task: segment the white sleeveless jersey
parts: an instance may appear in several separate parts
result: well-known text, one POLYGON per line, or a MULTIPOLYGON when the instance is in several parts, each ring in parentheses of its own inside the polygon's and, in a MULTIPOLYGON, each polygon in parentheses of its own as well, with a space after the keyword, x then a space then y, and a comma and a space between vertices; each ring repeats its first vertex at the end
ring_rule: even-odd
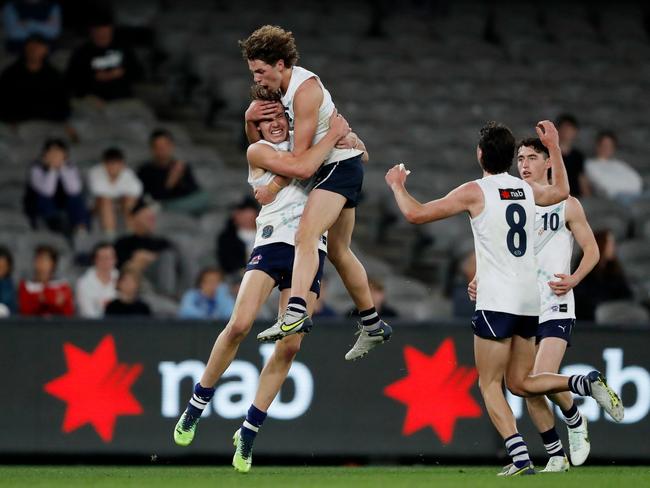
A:
MULTIPOLYGON (((295 234, 306 203, 308 198, 309 180, 302 181, 295 179, 278 193, 274 201, 262 207, 256 221, 256 235, 254 247, 258 247, 275 243, 285 243, 293 246, 295 242, 295 234)), ((266 170, 259 178, 254 178, 249 166, 248 183, 254 188, 268 184, 276 175, 266 170)), ((290 147, 288 141, 277 145, 261 139, 255 144, 266 144, 279 151, 289 151, 290 147)), ((319 242, 319 250, 327 251, 326 237, 322 236, 319 242)))
MULTIPOLYGON (((325 136, 329 128, 329 120, 334 110, 335 106, 329 91, 325 88, 320 79, 317 75, 299 66, 294 66, 288 88, 281 100, 289 116, 290 127, 293 131, 293 124, 295 117, 293 103, 295 94, 300 85, 309 79, 314 78, 318 81, 323 93, 323 99, 318 111, 318 121, 315 135, 311 145, 314 145, 325 136)), ((325 165, 348 159, 363 153, 364 152, 357 149, 340 149, 334 148, 329 154, 324 163, 325 165)))
POLYGON ((564 319, 575 319, 575 306, 573 290, 562 296, 556 296, 548 285, 549 281, 557 281, 556 273, 571 274, 571 261, 574 239, 572 232, 566 227, 566 200, 555 205, 544 207, 536 206, 535 229, 535 253, 538 265, 538 282, 541 304, 539 322, 543 323, 549 320, 564 319))
POLYGON ((537 267, 534 251, 535 202, 532 189, 527 183, 506 173, 484 177, 476 181, 483 193, 485 205, 481 214, 470 220, 474 236, 477 270, 476 274, 477 290, 476 309, 494 311, 526 316, 538 316, 540 308, 539 292, 537 286, 537 267))

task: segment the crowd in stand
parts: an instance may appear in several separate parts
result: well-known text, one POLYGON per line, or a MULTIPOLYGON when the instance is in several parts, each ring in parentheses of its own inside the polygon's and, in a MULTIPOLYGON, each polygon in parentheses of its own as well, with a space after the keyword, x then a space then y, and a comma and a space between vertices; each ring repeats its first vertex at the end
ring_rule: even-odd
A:
MULTIPOLYGON (((0 74, 0 121, 11 126, 39 119, 64 125, 67 138, 47 138, 28 167, 23 208, 32 229, 61 233, 70 244, 79 236, 100 232, 103 240, 95 245, 86 263, 90 265, 74 284, 56 274, 61 250, 44 242, 33 253, 33 270, 29 279, 13 280, 14 257, 8 248, 0 246, 0 316, 77 316, 91 319, 115 315, 153 315, 146 292, 152 288, 163 296, 179 299, 176 315, 182 318, 227 319, 232 312, 237 286, 255 239, 255 221, 259 208, 254 199, 247 197, 233 208, 222 230, 214 236, 216 246, 215 261, 184 281, 195 285, 179 294, 178 251, 170 236, 159 235, 157 221, 161 211, 200 217, 209 207, 209 195, 203 191, 191 163, 178 157, 173 133, 163 128, 152 131, 149 138, 150 159, 133 162, 120 146, 97 147, 97 164, 83 172, 71 157, 70 146, 80 139, 71 121, 73 100, 82 99, 100 108, 107 102, 133 97, 133 84, 144 75, 133 48, 116 37, 112 16, 96 12, 90 19, 87 39, 71 54, 66 70, 61 72, 48 60, 62 32, 62 11, 57 2, 48 0, 16 0, 6 2, 3 9, 6 49, 17 56, 0 74)), ((642 178, 634 168, 617 156, 618 136, 608 129, 597 134, 589 158, 574 145, 580 125, 574 116, 565 113, 557 118, 561 146, 573 195, 581 198, 596 195, 627 205, 646 196, 642 178)), ((607 230, 595 228, 602 261, 576 290, 578 319, 593 319, 596 305, 610 300, 631 298, 632 292, 617 258, 615 236, 607 230)), ((466 316, 473 309, 466 296, 466 284, 474 275, 473 257, 467 254, 458 264, 459 273, 449 287, 455 315, 466 316)), ((373 279, 370 284, 377 309, 387 318, 399 316, 386 302, 386 290, 381 280, 373 279)), ((322 317, 336 316, 334 309, 327 304, 326 287, 315 313, 322 317)), ((84 256, 73 256, 80 263, 84 256)))

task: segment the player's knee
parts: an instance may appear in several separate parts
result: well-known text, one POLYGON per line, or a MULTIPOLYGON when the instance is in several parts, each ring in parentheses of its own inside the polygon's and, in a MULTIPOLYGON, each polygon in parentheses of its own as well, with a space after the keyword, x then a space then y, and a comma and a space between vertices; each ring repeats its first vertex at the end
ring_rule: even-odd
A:
POLYGON ((334 264, 343 261, 350 249, 348 246, 343 243, 335 243, 330 241, 327 248, 328 254, 328 259, 334 264))
POLYGON ((317 247, 318 245, 319 236, 314 234, 311 230, 299 227, 294 237, 294 243, 296 248, 301 247, 309 246, 313 247, 317 247))
POLYGON ((242 342, 243 340, 248 334, 251 328, 252 323, 251 325, 250 321, 237 318, 233 318, 228 324, 224 330, 224 334, 225 333, 230 342, 238 344, 242 342))
POLYGON ((525 387, 525 382, 519 379, 513 378, 507 380, 507 387, 508 391, 514 395, 520 397, 526 397, 530 396, 525 387))
POLYGON ((298 338, 294 337, 290 337, 280 342, 277 343, 276 351, 279 356, 283 362, 291 362, 295 358, 299 351, 301 346, 301 342, 298 338))

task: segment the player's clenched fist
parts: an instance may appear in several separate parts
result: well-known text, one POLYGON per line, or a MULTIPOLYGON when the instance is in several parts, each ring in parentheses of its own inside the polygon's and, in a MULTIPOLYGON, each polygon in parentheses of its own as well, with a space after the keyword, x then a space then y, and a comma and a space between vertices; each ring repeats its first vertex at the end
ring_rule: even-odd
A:
POLYGON ((349 134, 351 130, 347 120, 334 109, 334 110, 329 120, 329 130, 340 138, 344 138, 349 134))
POLYGON ((251 103, 245 113, 245 122, 258 122, 267 119, 272 119, 277 115, 283 112, 284 109, 281 103, 277 102, 254 100, 251 103))
POLYGON ((549 149, 559 147, 559 139, 558 132, 555 126, 550 120, 539 121, 535 129, 542 143, 549 149))
POLYGON ((401 164, 396 165, 388 171, 385 177, 385 180, 389 187, 398 186, 403 186, 405 183, 407 177, 410 173, 410 171, 406 169, 403 163, 399 163, 401 164))

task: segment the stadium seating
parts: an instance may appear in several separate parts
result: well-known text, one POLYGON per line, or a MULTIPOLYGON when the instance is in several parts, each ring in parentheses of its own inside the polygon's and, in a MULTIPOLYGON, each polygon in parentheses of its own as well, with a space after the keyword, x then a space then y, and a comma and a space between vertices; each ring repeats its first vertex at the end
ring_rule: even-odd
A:
MULTIPOLYGON (((506 121, 519 137, 532 135, 535 122, 567 110, 577 114, 581 122, 579 146, 590 149, 596 131, 610 127, 620 133, 622 156, 644 176, 647 189, 650 185, 647 155, 650 72, 650 43, 637 7, 618 5, 614 7, 590 2, 554 2, 551 10, 530 2, 420 2, 392 4, 383 23, 384 36, 369 37, 370 9, 368 2, 277 2, 251 9, 248 3, 193 0, 179 4, 149 0, 141 2, 114 1, 117 22, 122 26, 152 28, 156 48, 164 59, 150 70, 168 98, 148 105, 139 99, 108 103, 102 110, 86 102, 75 102, 72 122, 82 141, 71 146, 71 159, 84 168, 96 163, 107 145, 123 148, 132 167, 148 157, 148 135, 154 127, 168 127, 176 138, 179 156, 192 163, 198 180, 211 196, 211 210, 197 220, 164 213, 159 220, 162 233, 172 236, 183 249, 185 264, 190 270, 214 256, 215 235, 222 227, 230 207, 248 192, 244 156, 240 150, 242 109, 248 104, 250 76, 235 43, 263 22, 279 23, 295 32, 301 53, 301 64, 318 72, 332 91, 338 107, 367 144, 371 157, 367 172, 364 203, 360 206, 356 241, 370 270, 406 284, 405 274, 427 280, 412 290, 395 286, 396 297, 438 300, 454 262, 471 249, 471 234, 465 217, 416 229, 402 221, 391 201, 386 202, 383 175, 389 166, 403 161, 414 171, 409 186, 422 200, 439 197, 461 182, 481 176, 474 157, 478 129, 487 119, 506 121), (161 120, 156 113, 168 113, 181 84, 196 79, 186 104, 203 110, 210 97, 221 96, 227 101, 215 132, 198 140, 194 125, 185 119, 161 120), (183 236, 201 235, 202 246, 190 247, 183 236)), ((21 213, 22 186, 28 164, 34 159, 45 136, 67 136, 62 125, 30 121, 13 128, 0 123, 0 216, 3 236, 15 232, 27 246, 36 243, 38 234, 31 234, 21 213)), ((642 199, 627 207, 605 199, 591 198, 582 201, 594 229, 609 228, 623 242, 620 248, 622 262, 635 287, 643 285, 638 256, 630 257, 633 249, 650 248, 650 202, 642 199)), ((53 54, 55 65, 64 67, 75 40, 53 54)), ((20 273, 29 271, 29 257, 9 241, 18 258, 20 273)), ((75 242, 76 251, 88 250, 95 239, 87 236, 75 242)), ((335 302, 349 306, 339 285, 332 285, 335 302)))

